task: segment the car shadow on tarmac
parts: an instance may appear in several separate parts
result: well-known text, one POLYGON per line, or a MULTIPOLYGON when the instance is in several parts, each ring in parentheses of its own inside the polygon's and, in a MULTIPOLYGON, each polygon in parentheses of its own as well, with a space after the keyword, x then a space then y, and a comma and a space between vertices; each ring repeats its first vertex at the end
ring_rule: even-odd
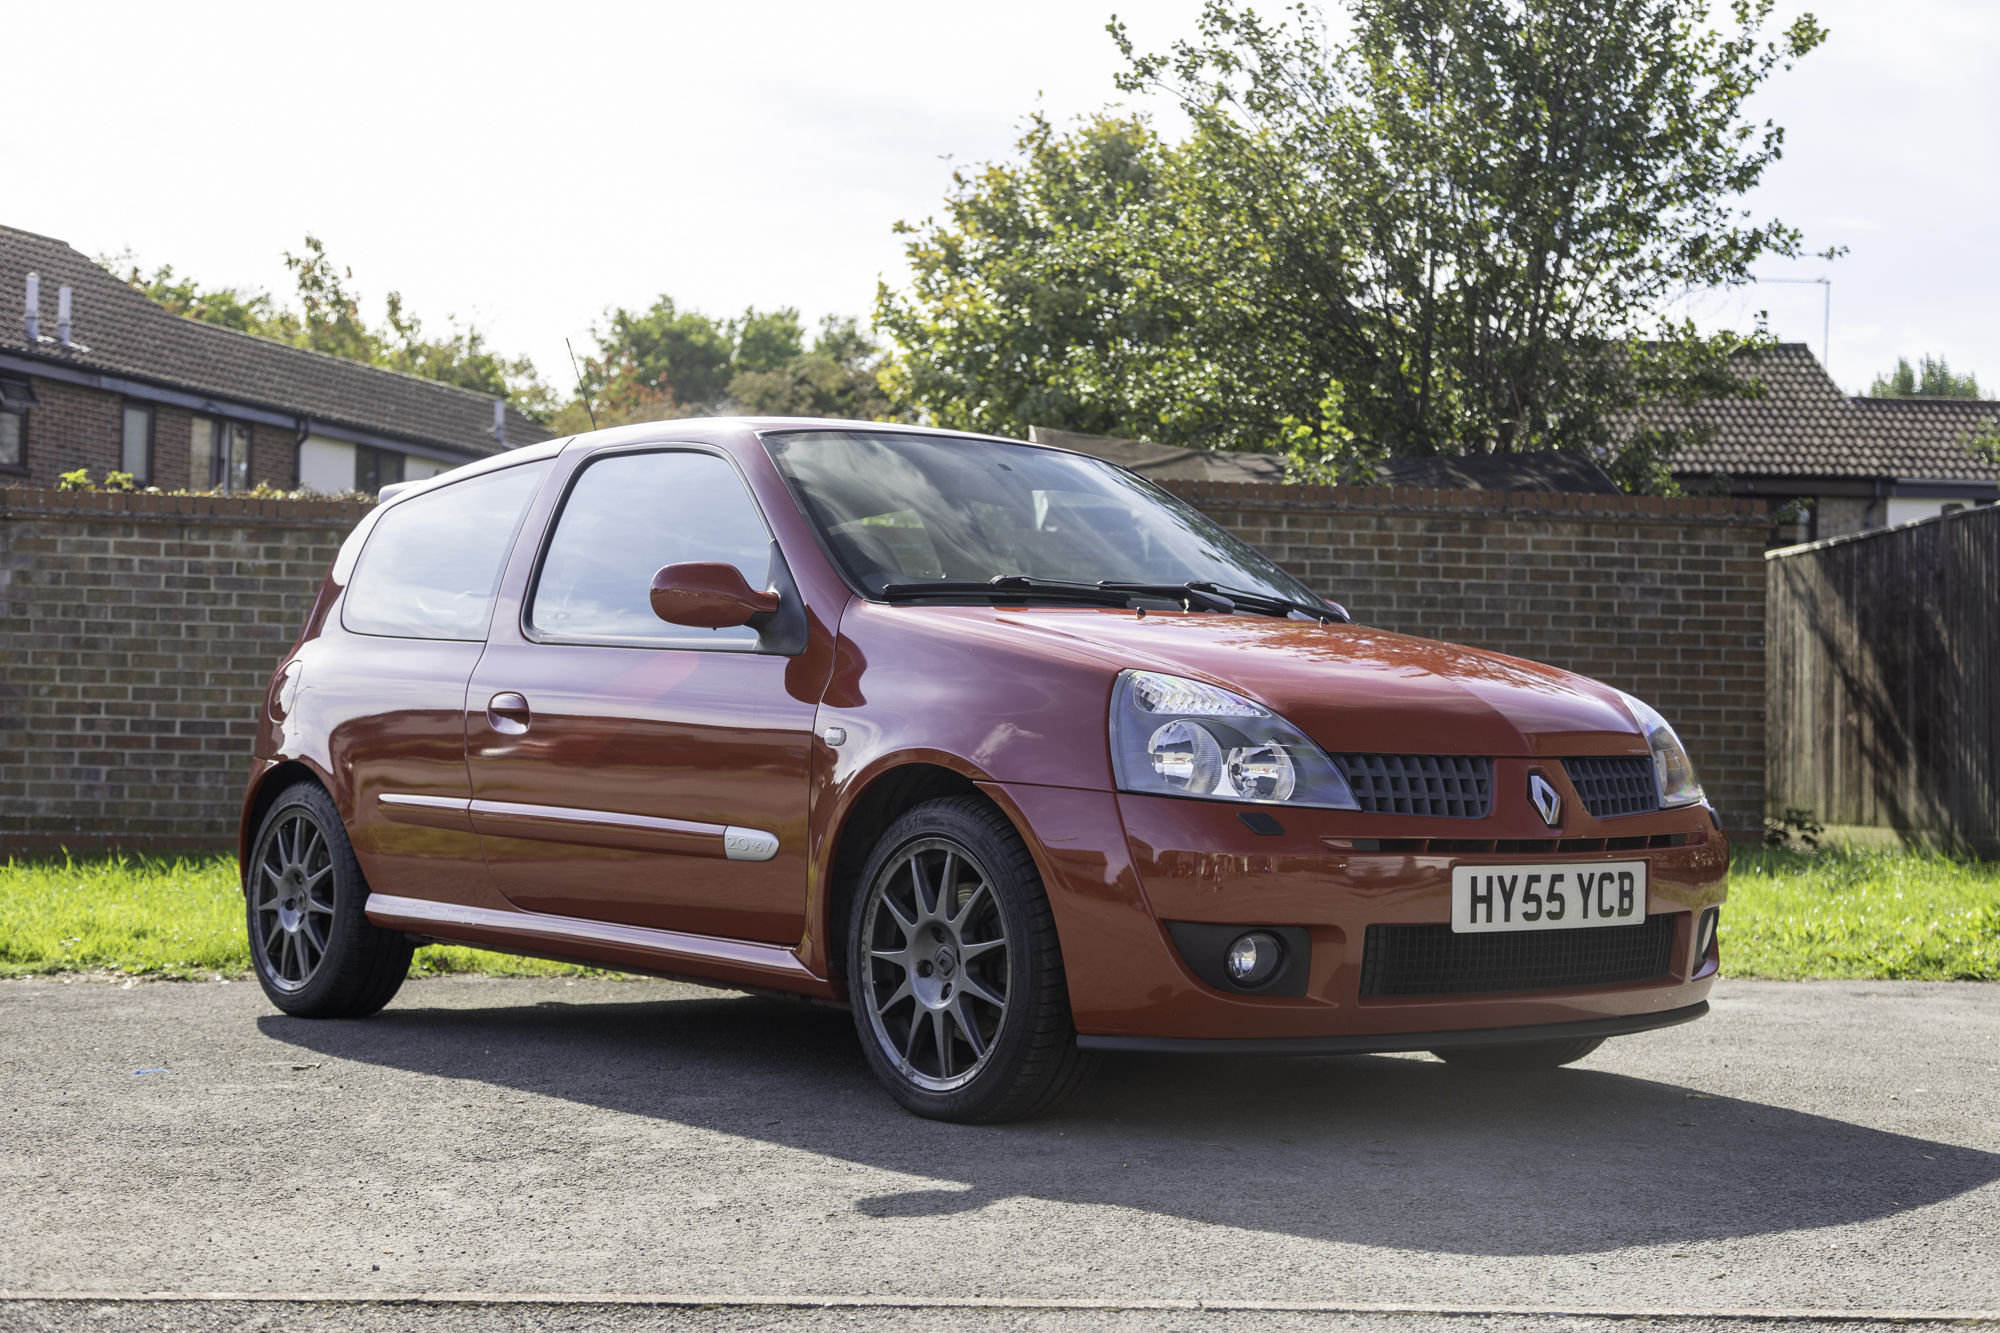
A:
POLYGON ((1435 1061, 1376 1057, 1269 1059, 1121 1055, 1109 1059, 1094 1084, 1047 1118, 991 1128, 944 1125, 907 1116, 872 1079, 846 1014, 795 1002, 721 996, 611 1004, 542 1003, 492 1008, 391 1008, 365 1021, 306 1021, 273 1014, 258 1021, 267 1037, 332 1057, 423 1076, 467 1080, 777 1144, 858 1164, 952 1182, 952 1186, 861 1198, 853 1206, 869 1216, 945 1216, 1020 1197, 1109 1206, 1304 1237, 1449 1254, 1512 1256, 1596 1253, 1634 1245, 1691 1243, 1864 1222, 1940 1202, 2000 1179, 2000 1156, 1588 1067, 1528 1076, 1472 1075, 1435 1061))

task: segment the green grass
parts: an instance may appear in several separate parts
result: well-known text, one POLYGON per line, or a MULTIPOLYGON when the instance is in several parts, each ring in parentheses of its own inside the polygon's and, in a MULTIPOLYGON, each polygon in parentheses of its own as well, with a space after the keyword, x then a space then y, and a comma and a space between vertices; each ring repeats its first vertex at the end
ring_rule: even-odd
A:
POLYGON ((2000 980, 2000 863, 1957 860, 1933 854, 1886 850, 1830 850, 1813 853, 1743 848, 1733 858, 1729 901, 1722 914, 1722 962, 1725 975, 1787 979, 1830 978, 2000 980))
MULTIPOLYGON (((1939 856, 1889 851, 1825 851, 1815 855, 1742 848, 1734 858, 1730 900, 1723 917, 1723 961, 1727 975, 1777 978, 2000 979, 2000 863, 1959 861, 1939 856)), ((231 857, 181 859, 118 858, 0 864, 0 977, 90 971, 181 977, 242 974, 249 966, 242 907, 231 857)), ((615 975, 578 967, 453 946, 428 946, 416 954, 412 975, 479 972, 494 975, 615 975)))
MULTIPOLYGON (((57 861, 8 861, 0 867, 0 977, 92 971, 188 978, 244 974, 250 967, 242 901, 231 856, 165 859, 120 857, 57 861)), ((416 951, 411 976, 469 973, 522 976, 614 975, 580 967, 455 946, 427 946, 416 951)))

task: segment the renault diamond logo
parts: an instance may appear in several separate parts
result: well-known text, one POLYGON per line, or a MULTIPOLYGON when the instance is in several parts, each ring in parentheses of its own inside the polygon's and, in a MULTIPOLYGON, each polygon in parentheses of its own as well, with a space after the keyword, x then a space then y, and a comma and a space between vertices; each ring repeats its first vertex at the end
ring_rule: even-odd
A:
POLYGON ((1562 799, 1553 787, 1537 772, 1529 776, 1529 793, 1531 801, 1546 824, 1553 829, 1560 825, 1562 816, 1562 799))

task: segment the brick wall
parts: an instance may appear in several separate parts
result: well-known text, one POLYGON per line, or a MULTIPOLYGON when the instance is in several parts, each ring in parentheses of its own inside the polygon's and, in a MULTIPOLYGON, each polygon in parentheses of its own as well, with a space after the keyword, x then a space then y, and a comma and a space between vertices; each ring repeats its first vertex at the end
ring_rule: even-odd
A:
POLYGON ((1768 525, 1762 501, 1199 483, 1167 484, 1367 624, 1538 660, 1602 680, 1654 704, 1674 723, 1727 827, 1745 834, 1760 828, 1764 806, 1764 551, 1768 525))
POLYGON ((0 490, 0 855, 119 847, 163 851, 232 846, 257 708, 270 672, 295 638, 339 543, 364 511, 351 503, 0 490))
MULTIPOLYGON (((0 481, 37 489, 54 488, 61 473, 85 467, 97 480, 122 467, 123 396, 117 393, 33 376, 29 379, 39 404, 28 413, 25 475, 0 473, 0 481)), ((194 413, 183 408, 157 404, 154 409, 152 485, 163 490, 191 489, 189 470, 194 413)), ((293 430, 258 423, 252 427, 251 482, 289 489, 297 485, 297 439, 293 430)), ((192 488, 207 489, 209 478, 201 477, 192 488)))
POLYGON ((59 381, 31 377, 30 384, 40 404, 28 412, 25 443, 26 480, 29 485, 54 487, 59 473, 87 466, 97 477, 118 466, 121 434, 121 396, 59 381))
MULTIPOLYGON (((0 855, 55 849, 230 847, 255 715, 269 673, 295 636, 340 540, 364 511, 356 504, 0 491, 0 855)), ((1731 828, 1755 829, 1763 812, 1765 522, 1761 502, 1181 484, 1174 488, 1371 625, 1508 652, 1580 671, 1649 699, 1674 720, 1731 828)))

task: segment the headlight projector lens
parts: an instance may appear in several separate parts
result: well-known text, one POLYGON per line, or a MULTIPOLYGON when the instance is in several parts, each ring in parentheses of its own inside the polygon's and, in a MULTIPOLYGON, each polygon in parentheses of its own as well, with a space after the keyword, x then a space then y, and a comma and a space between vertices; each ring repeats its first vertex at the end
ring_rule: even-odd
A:
POLYGON ((1257 986, 1270 979, 1282 965, 1283 944, 1275 935, 1260 931, 1247 933, 1234 941, 1227 954, 1226 965, 1230 979, 1236 985, 1248 988, 1257 986))
POLYGON ((1153 732, 1147 746, 1153 771, 1173 788, 1204 794, 1213 791, 1223 768, 1223 756, 1219 745, 1212 733, 1197 723, 1178 719, 1163 725, 1153 732))
POLYGON ((1296 767, 1282 746, 1265 744, 1234 748, 1229 753, 1226 765, 1230 788, 1247 798, 1264 801, 1284 801, 1290 799, 1296 786, 1296 767))

